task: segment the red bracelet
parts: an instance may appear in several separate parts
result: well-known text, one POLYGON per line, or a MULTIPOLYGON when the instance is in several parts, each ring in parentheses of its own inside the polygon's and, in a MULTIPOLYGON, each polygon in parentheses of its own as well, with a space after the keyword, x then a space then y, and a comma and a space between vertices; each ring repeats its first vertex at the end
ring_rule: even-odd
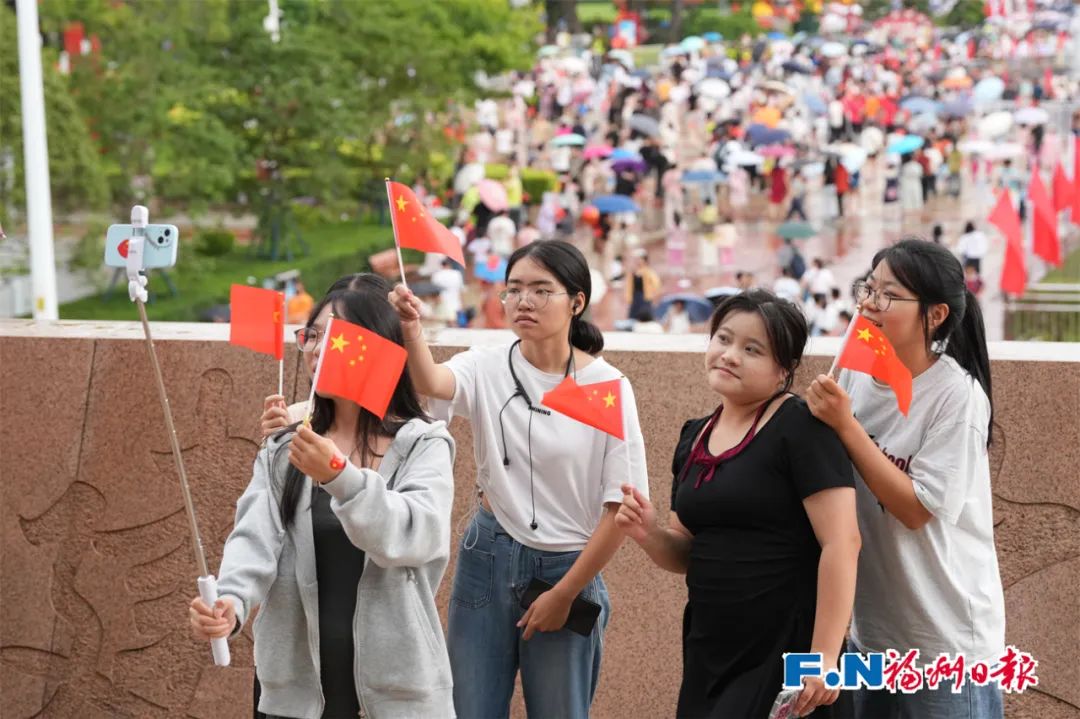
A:
POLYGON ((345 467, 345 459, 339 454, 334 454, 329 461, 329 465, 332 470, 337 471, 343 470, 345 467))

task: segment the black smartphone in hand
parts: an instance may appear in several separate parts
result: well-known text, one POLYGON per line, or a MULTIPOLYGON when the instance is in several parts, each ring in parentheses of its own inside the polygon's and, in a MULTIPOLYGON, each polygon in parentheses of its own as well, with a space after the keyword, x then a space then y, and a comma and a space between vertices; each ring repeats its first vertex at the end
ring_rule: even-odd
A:
MULTIPOLYGON (((601 612, 601 606, 579 594, 573 600, 564 628, 586 637, 590 635, 601 612)), ((524 591, 520 604, 522 608, 527 610, 536 599, 543 593, 551 589, 555 586, 534 576, 524 591)))

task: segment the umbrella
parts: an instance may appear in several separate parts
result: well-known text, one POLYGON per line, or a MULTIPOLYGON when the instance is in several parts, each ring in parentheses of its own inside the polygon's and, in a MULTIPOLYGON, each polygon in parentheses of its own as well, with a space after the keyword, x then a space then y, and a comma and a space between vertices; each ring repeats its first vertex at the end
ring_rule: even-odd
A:
POLYGON ((607 157, 611 155, 614 151, 612 147, 608 145, 593 145, 584 147, 583 156, 586 160, 607 157))
POLYGON ((723 41, 723 37, 721 33, 717 32, 707 32, 702 35, 703 39, 710 43, 718 43, 723 41))
POLYGON ((977 83, 974 87, 972 93, 976 101, 983 102, 993 102, 1001 98, 1005 89, 1005 85, 1004 81, 997 77, 987 77, 977 83))
POLYGON ((570 56, 560 60, 558 64, 569 74, 581 74, 587 72, 588 65, 585 59, 577 56, 570 56))
POLYGON ((752 124, 747 129, 745 136, 746 140, 752 145, 782 144, 790 139, 790 132, 777 128, 770 128, 762 124, 752 124))
POLYGON ((558 47, 554 45, 547 45, 539 48, 538 55, 541 57, 548 57, 552 56, 557 55, 560 51, 558 47))
POLYGON ((804 103, 811 112, 816 115, 825 115, 827 112, 827 105, 821 97, 811 92, 806 92, 801 96, 804 103))
POLYGON ((628 51, 620 49, 616 49, 608 52, 608 57, 613 60, 622 64, 628 68, 633 68, 635 64, 634 63, 633 55, 628 51))
POLYGON ((947 102, 943 105, 940 110, 941 115, 948 118, 960 118, 965 117, 973 112, 973 107, 970 101, 966 99, 958 99, 947 102))
POLYGON ((985 140, 965 140, 958 143, 957 147, 961 153, 977 155, 987 155, 992 149, 995 143, 985 140))
POLYGON ((628 123, 630 128, 642 134, 652 137, 660 135, 660 130, 658 121, 652 117, 639 113, 631 116, 628 123))
POLYGON ((765 158, 754 152, 743 150, 738 150, 730 154, 727 159, 728 163, 739 166, 754 166, 762 164, 765 158))
POLYGON ((672 294, 660 298, 656 306, 655 315, 657 319, 663 318, 674 303, 680 300, 685 306, 691 323, 696 324, 708 321, 712 314, 714 309, 712 302, 701 296, 690 294, 672 294))
POLYGON ((782 118, 782 113, 778 108, 767 106, 761 108, 755 112, 752 118, 752 122, 763 125, 771 129, 776 127, 780 122, 782 118))
POLYGON ((717 77, 709 77, 699 82, 696 87, 697 93, 702 96, 710 97, 719 100, 726 98, 731 94, 731 89, 727 82, 717 77))
POLYGON ((648 169, 648 165, 642 158, 628 159, 617 160, 612 163, 612 169, 616 172, 622 172, 626 171, 638 173, 645 173, 648 169))
POLYGON ((775 31, 771 31, 765 36, 770 40, 786 40, 787 36, 783 32, 775 31))
POLYGON ((555 147, 572 146, 583 146, 587 140, 582 135, 574 133, 568 133, 566 134, 559 135, 550 141, 550 145, 555 147))
POLYGON ((837 58, 847 54, 847 47, 841 43, 833 41, 834 42, 827 42, 823 45, 821 47, 819 51, 823 56, 830 58, 837 58))
POLYGON ((700 51, 707 44, 703 38, 696 36, 690 36, 683 39, 681 43, 681 46, 690 52, 700 51))
POLYGON ((993 143, 984 155, 987 159, 996 160, 1013 159, 1021 157, 1025 154, 1025 148, 1019 143, 1007 143, 993 143))
POLYGON ((610 158, 612 161, 627 160, 642 160, 641 156, 635 152, 624 148, 617 148, 610 154, 610 158))
POLYGON ((884 132, 879 128, 873 126, 869 126, 864 128, 860 137, 860 145, 869 153, 877 153, 882 147, 885 140, 884 132))
POLYGON ((759 84, 760 88, 766 91, 771 92, 791 95, 793 92, 791 88, 784 83, 774 80, 769 80, 759 84))
POLYGON ((477 188, 480 200, 487 207, 494 212, 499 212, 508 209, 508 199, 505 187, 500 182, 489 179, 485 179, 478 183, 477 188))
POLYGON ((913 152, 921 148, 925 142, 922 137, 915 135, 905 135, 896 140, 888 146, 887 153, 903 155, 913 152))
POLYGON ((790 60, 784 62, 781 67, 785 71, 790 73, 807 74, 812 74, 815 69, 813 65, 809 63, 796 60, 790 60))
POLYGON ((629 197, 625 195, 604 195, 593 198, 590 203, 592 206, 596 207, 598 211, 605 214, 618 213, 635 213, 641 211, 639 206, 629 197))
POLYGON ((978 134, 987 139, 995 139, 1008 133, 1012 126, 1013 122, 1013 116, 1007 111, 999 111, 988 115, 981 120, 978 124, 978 134))
POLYGON ((474 270, 474 276, 486 282, 495 283, 503 282, 506 278, 507 264, 507 260, 496 255, 492 254, 487 257, 487 262, 479 263, 478 262, 474 270))
POLYGON ((938 123, 938 117, 933 113, 922 113, 912 118, 907 124, 907 128, 911 131, 917 133, 924 133, 934 128, 938 123))
MULTIPOLYGON (((409 286, 409 290, 418 297, 428 297, 440 294, 442 290, 439 286, 430 282, 423 281, 419 282, 410 282, 409 286)), ((503 274, 505 276, 505 267, 503 274)))
POLYGON ((1049 120, 1049 115, 1046 110, 1039 107, 1029 106, 1016 111, 1014 114, 1014 119, 1018 125, 1041 125, 1046 124, 1049 120))
POLYGON ((687 52, 683 47, 679 46, 669 46, 662 51, 661 55, 665 57, 673 57, 683 55, 687 52))
POLYGON ((810 162, 799 167, 798 171, 805 177, 809 178, 823 175, 825 168, 824 163, 820 162, 810 162))
POLYGON ((918 96, 911 96, 901 101, 900 107, 914 115, 937 112, 938 104, 929 98, 918 96))
POLYGON ((708 299, 715 304, 719 304, 724 298, 739 294, 743 291, 738 288, 731 286, 717 286, 706 290, 703 294, 708 299))
POLYGON ((817 231, 808 223, 804 222, 787 222, 777 227, 776 234, 782 238, 789 239, 803 239, 813 237, 817 235, 817 231))
POLYGON ((483 164, 479 163, 470 163, 465 165, 460 169, 455 177, 453 187, 456 194, 463 194, 472 186, 484 179, 485 173, 485 168, 483 164))
POLYGON ((794 148, 782 145, 769 145, 758 150, 758 153, 763 157, 769 157, 776 158, 791 157, 796 154, 794 148))
POLYGON ((716 170, 691 170, 683 173, 681 177, 682 184, 715 184, 721 182, 726 181, 727 175, 716 170))

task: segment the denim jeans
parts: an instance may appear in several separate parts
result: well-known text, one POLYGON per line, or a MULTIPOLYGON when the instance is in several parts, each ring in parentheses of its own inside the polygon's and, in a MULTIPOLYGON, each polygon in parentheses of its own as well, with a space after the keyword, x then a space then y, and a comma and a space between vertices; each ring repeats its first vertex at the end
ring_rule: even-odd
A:
POLYGON ((566 574, 581 552, 547 552, 526 547, 509 536, 490 512, 480 506, 462 540, 454 577, 449 610, 448 646, 454 683, 454 703, 459 719, 500 719, 508 716, 516 675, 520 667, 524 698, 528 715, 544 719, 586 719, 598 683, 603 644, 603 634, 610 612, 610 602, 602 577, 598 574, 583 591, 584 597, 602 606, 600 617, 588 638, 565 629, 552 632, 537 632, 526 642, 516 624, 524 613, 520 605, 522 594, 534 576, 554 585, 566 574))
MULTIPOLYGON (((859 689, 854 691, 854 719, 1003 719, 1004 711, 1002 691, 995 682, 982 687, 965 683, 960 693, 952 693, 950 680, 934 689, 923 689, 912 694, 892 693, 887 690, 875 690, 859 689)), ((847 651, 852 652, 862 651, 849 641, 847 651)))

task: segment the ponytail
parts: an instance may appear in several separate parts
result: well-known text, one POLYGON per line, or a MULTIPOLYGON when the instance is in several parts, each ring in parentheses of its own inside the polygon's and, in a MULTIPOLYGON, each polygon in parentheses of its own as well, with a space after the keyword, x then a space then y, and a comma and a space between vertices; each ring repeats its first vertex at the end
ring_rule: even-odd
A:
POLYGON ((593 356, 598 355, 604 348, 604 337, 597 326, 578 315, 574 315, 571 320, 569 341, 572 346, 593 356))
POLYGON ((984 323, 978 299, 969 290, 965 290, 965 311, 960 323, 948 337, 944 353, 951 357, 981 385, 990 403, 990 421, 987 430, 987 445, 992 442, 993 406, 990 365, 984 323))

